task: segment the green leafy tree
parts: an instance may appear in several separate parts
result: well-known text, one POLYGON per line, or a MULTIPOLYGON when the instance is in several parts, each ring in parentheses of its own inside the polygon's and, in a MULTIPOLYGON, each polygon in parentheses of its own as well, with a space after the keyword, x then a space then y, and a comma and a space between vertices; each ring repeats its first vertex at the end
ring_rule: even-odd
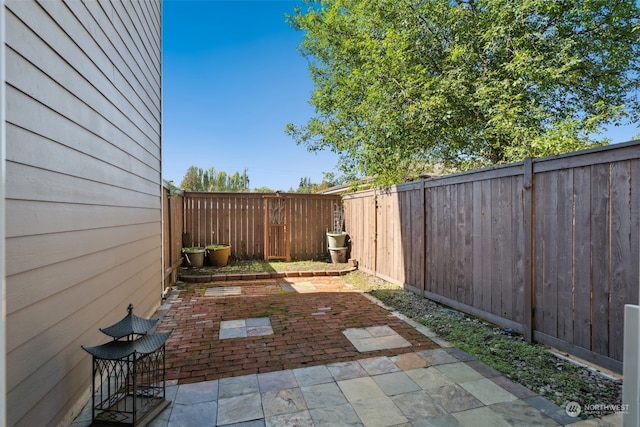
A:
POLYGON ((550 155, 608 142, 594 136, 607 125, 634 122, 639 119, 639 8, 636 0, 358 0, 307 0, 287 18, 291 26, 305 33, 300 52, 307 58, 315 88, 310 101, 317 113, 304 125, 287 124, 286 133, 311 150, 330 149, 340 154, 340 168, 353 176, 372 176, 383 185, 403 180, 436 163, 461 169, 520 160, 524 157, 550 155))
POLYGON ((181 183, 180 187, 187 191, 224 192, 249 192, 249 177, 246 168, 242 174, 236 172, 230 176, 224 171, 217 171, 212 167, 206 170, 192 165, 188 169, 181 183))

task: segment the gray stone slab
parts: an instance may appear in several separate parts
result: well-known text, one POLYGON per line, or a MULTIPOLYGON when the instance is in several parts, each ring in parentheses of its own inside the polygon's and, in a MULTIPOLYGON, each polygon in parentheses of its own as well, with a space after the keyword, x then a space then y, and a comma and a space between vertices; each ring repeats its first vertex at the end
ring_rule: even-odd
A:
POLYGON ((271 326, 255 326, 249 327, 249 325, 246 329, 246 336, 248 337, 261 336, 271 335, 273 334, 273 330, 271 326))
POLYGON ((350 340, 355 339, 359 339, 372 338, 373 337, 369 331, 368 331, 364 328, 350 328, 342 331, 342 333, 350 340))
POLYGON ((377 375, 386 373, 397 372, 401 370, 391 361, 391 359, 385 356, 386 357, 373 357, 375 358, 362 359, 358 361, 365 370, 369 375, 377 375))
POLYGON ((415 328, 415 329, 419 332, 426 336, 426 337, 431 338, 437 337, 437 334, 430 329, 426 326, 422 325, 420 325, 415 328))
POLYGON ((502 376, 490 378, 491 380, 520 399, 536 396, 537 394, 526 387, 510 379, 502 376))
POLYGON ((474 360, 466 362, 465 363, 480 373, 484 376, 488 378, 493 378, 503 375, 498 371, 478 360, 474 360))
POLYGON ((387 397, 385 394, 372 378, 367 376, 365 377, 339 381, 337 383, 348 401, 352 403, 364 400, 383 397, 387 397))
POLYGON ((269 317, 261 317, 259 318, 249 318, 245 319, 246 326, 249 327, 268 326, 270 327, 271 325, 269 317))
MULTIPOLYGON (((217 425, 225 425, 260 419, 264 418, 261 401, 261 397, 259 393, 253 393, 227 398, 218 399, 217 425)), ((192 424, 195 425, 204 425, 202 424, 192 424)))
POLYGON ((245 338, 247 335, 247 331, 246 327, 238 327, 236 328, 230 328, 220 329, 219 336, 220 340, 226 339, 237 338, 245 338))
POLYGON ((407 347, 411 346, 411 344, 399 335, 387 335, 389 336, 373 337, 371 338, 355 339, 350 340, 355 348, 361 353, 380 350, 407 347))
POLYGON ((429 367, 427 368, 421 368, 405 371, 406 374, 417 384, 422 388, 426 390, 435 389, 445 385, 451 384, 451 380, 445 375, 434 367, 429 367))
POLYGON ((561 408, 545 398, 541 396, 536 396, 528 398, 522 400, 540 411, 557 422, 562 425, 567 424, 574 423, 577 419, 574 417, 570 417, 563 408, 561 408))
POLYGON ((451 347, 446 349, 446 351, 450 354, 454 356, 461 361, 466 362, 472 361, 476 360, 476 358, 467 353, 460 349, 455 347, 451 347))
POLYGON ((357 361, 351 362, 343 362, 335 363, 327 365, 327 367, 333 377, 336 381, 361 377, 367 376, 367 373, 357 361))
POLYGON ((438 365, 434 367, 443 373, 453 381, 453 382, 458 383, 473 381, 482 379, 486 378, 483 375, 466 364, 462 362, 457 363, 438 365))
POLYGON ((241 295, 241 286, 233 286, 231 287, 220 287, 206 288, 204 296, 207 297, 217 297, 233 295, 241 295))
POLYGON ((234 320, 225 320, 221 321, 220 328, 221 329, 241 328, 246 327, 246 319, 238 319, 234 320))
POLYGON ((278 371, 258 374, 258 383, 261 394, 269 391, 286 389, 299 387, 292 370, 286 370, 284 371, 278 371))
POLYGON ((358 401, 352 404, 354 410, 365 426, 370 427, 383 427, 396 426, 403 423, 408 423, 409 421, 400 411, 390 398, 385 396, 383 397, 358 401))
POLYGON ((271 417, 277 415, 287 414, 299 412, 307 409, 306 404, 301 391, 299 388, 291 388, 293 389, 278 390, 266 392, 261 394, 263 411, 265 418, 271 417))
MULTIPOLYGON (((501 416, 509 425, 517 427, 547 427, 558 426, 558 423, 534 407, 521 400, 514 400, 516 401, 504 402, 488 406, 486 407, 501 416)), ((576 421, 575 417, 570 420, 576 421)))
POLYGON ((224 426, 225 427, 265 427, 265 423, 264 419, 260 419, 258 420, 254 420, 242 422, 224 426))
POLYGON ((363 424, 353 408, 350 404, 344 404, 342 405, 338 405, 327 408, 318 408, 309 410, 313 423, 314 427, 363 427, 363 424))
POLYGON ((461 383, 460 386, 470 393, 484 404, 489 405, 502 402, 517 400, 517 397, 500 387, 489 379, 485 378, 483 379, 469 382, 461 383))
POLYGON ((180 385, 177 390, 174 402, 180 404, 189 404, 214 401, 218 399, 219 380, 213 380, 211 381, 201 382, 197 383, 180 385))
POLYGON ((268 427, 296 427, 313 426, 313 424, 309 411, 305 410, 296 413, 279 415, 265 419, 265 425, 268 427))
POLYGON ((513 427, 505 419, 498 414, 492 411, 487 407, 481 407, 459 412, 452 414, 455 419, 457 419, 461 426, 481 426, 504 427, 513 427))
POLYGON ((238 396, 245 394, 259 393, 257 374, 252 374, 248 375, 240 376, 237 377, 223 378, 219 380, 219 393, 218 398, 226 398, 238 396))
POLYGON ((421 387, 414 382, 405 372, 394 372, 371 377, 387 396, 392 396, 405 393, 413 392, 421 390, 421 387))
POLYGON ((435 389, 429 389, 428 392, 436 403, 451 413, 462 411, 478 407, 484 406, 480 401, 457 384, 448 384, 435 389))
POLYGON ((208 402, 185 404, 174 404, 169 418, 168 425, 174 427, 207 426, 213 426, 217 425, 217 403, 213 400, 212 402, 208 402))
POLYGON ((341 390, 335 382, 320 384, 310 386, 302 387, 301 388, 306 404, 309 409, 327 408, 347 404, 348 402, 341 390))
POLYGON ((448 413, 443 407, 436 403, 428 392, 423 390, 392 396, 392 399, 396 405, 407 418, 413 422, 428 419, 436 419, 448 414, 448 413))
POLYGON ((300 387, 326 383, 334 381, 333 377, 326 366, 320 365, 321 366, 316 366, 301 368, 294 369, 293 372, 300 387))
POLYGON ((429 365, 439 365, 441 364, 456 363, 460 360, 453 356, 443 349, 431 349, 417 352, 420 356, 424 358, 429 365))
POLYGON ((387 325, 378 325, 380 326, 375 326, 367 327, 366 329, 372 336, 377 337, 381 337, 397 335, 397 332, 387 325))

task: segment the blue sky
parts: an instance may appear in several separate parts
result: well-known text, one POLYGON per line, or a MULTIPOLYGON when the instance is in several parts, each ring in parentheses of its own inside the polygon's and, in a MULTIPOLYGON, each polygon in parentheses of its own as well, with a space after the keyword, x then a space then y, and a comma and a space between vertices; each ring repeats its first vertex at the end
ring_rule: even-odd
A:
MULTIPOLYGON (((309 177, 312 182, 320 183, 324 172, 333 172, 338 156, 332 152, 310 153, 305 147, 296 145, 283 131, 287 123, 305 124, 314 112, 308 101, 313 88, 306 61, 297 50, 303 36, 285 23, 285 14, 290 13, 299 1, 275 0, 164 0, 163 5, 163 178, 179 185, 187 169, 193 165, 206 169, 210 167, 230 173, 248 168, 251 188, 262 187, 285 191, 297 188, 301 178, 309 177)), ((638 126, 625 126, 605 133, 614 142, 626 142, 639 133, 638 126)))
POLYGON ((311 153, 283 133, 287 123, 304 124, 314 113, 308 102, 312 88, 306 61, 297 50, 303 36, 285 23, 285 14, 293 11, 296 1, 273 1, 169 0, 163 2, 163 178, 179 185, 191 164, 206 169, 210 167, 231 173, 248 169, 251 188, 266 186, 275 190, 297 189, 301 178, 306 177, 319 184, 325 172, 333 172, 338 156, 330 152, 311 153))

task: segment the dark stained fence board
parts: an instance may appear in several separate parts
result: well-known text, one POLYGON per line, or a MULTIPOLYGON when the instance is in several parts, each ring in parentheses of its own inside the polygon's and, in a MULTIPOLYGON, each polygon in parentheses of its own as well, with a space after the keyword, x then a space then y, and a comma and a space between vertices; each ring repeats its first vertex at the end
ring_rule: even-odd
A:
POLYGON ((592 247, 591 260, 591 276, 593 281, 592 292, 592 317, 591 321, 592 329, 592 351, 601 354, 608 355, 609 303, 610 286, 609 275, 610 258, 609 249, 609 233, 608 226, 610 219, 609 172, 610 164, 599 164, 591 167, 591 227, 592 231, 591 242, 592 247))
POLYGON ((573 233, 573 222, 574 214, 572 192, 573 194, 573 169, 565 169, 558 172, 557 177, 557 255, 556 259, 557 265, 556 273, 557 291, 557 337, 566 341, 571 340, 573 335, 573 267, 572 263, 573 233))
POLYGON ((579 167, 574 170, 574 182, 573 195, 575 210, 575 224, 573 257, 574 275, 574 292, 573 343, 581 348, 591 349, 591 290, 592 286, 591 273, 591 177, 590 167, 579 167))
MULTIPOLYGON (((232 245, 232 257, 238 259, 264 259, 265 218, 264 203, 265 193, 213 193, 185 192, 183 232, 187 234, 187 246, 204 246, 217 243, 225 243, 232 245)), ((332 211, 334 203, 341 203, 340 197, 331 195, 304 195, 284 193, 280 195, 288 200, 289 236, 290 251, 292 259, 302 260, 321 259, 328 256, 326 245, 326 230, 332 228, 332 211)), ((272 230, 275 240, 271 243, 285 245, 285 230, 272 230)), ((273 250, 283 255, 284 246, 273 246, 273 250)))
POLYGON ((374 190, 345 195, 347 230, 352 236, 353 255, 364 269, 418 293, 503 325, 507 324, 523 332, 528 339, 533 337, 607 366, 621 367, 623 305, 638 302, 640 219, 640 141, 541 159, 528 159, 524 162, 399 185, 385 193, 374 190))

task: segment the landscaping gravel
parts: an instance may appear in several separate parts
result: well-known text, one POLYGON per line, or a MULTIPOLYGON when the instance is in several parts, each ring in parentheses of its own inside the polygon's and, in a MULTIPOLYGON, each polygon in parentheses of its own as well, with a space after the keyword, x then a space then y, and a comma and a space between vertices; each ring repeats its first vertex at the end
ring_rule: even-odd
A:
POLYGON ((564 360, 554 355, 550 349, 542 345, 526 343, 522 336, 488 323, 415 294, 380 279, 358 271, 349 274, 344 278, 353 287, 369 293, 389 307, 414 320, 427 326, 441 337, 536 393, 563 407, 570 402, 578 402, 582 408, 597 407, 599 411, 585 412, 580 415, 584 418, 591 418, 605 415, 614 411, 608 409, 621 404, 622 381, 614 376, 604 374, 593 367, 581 366, 571 361, 564 360))

